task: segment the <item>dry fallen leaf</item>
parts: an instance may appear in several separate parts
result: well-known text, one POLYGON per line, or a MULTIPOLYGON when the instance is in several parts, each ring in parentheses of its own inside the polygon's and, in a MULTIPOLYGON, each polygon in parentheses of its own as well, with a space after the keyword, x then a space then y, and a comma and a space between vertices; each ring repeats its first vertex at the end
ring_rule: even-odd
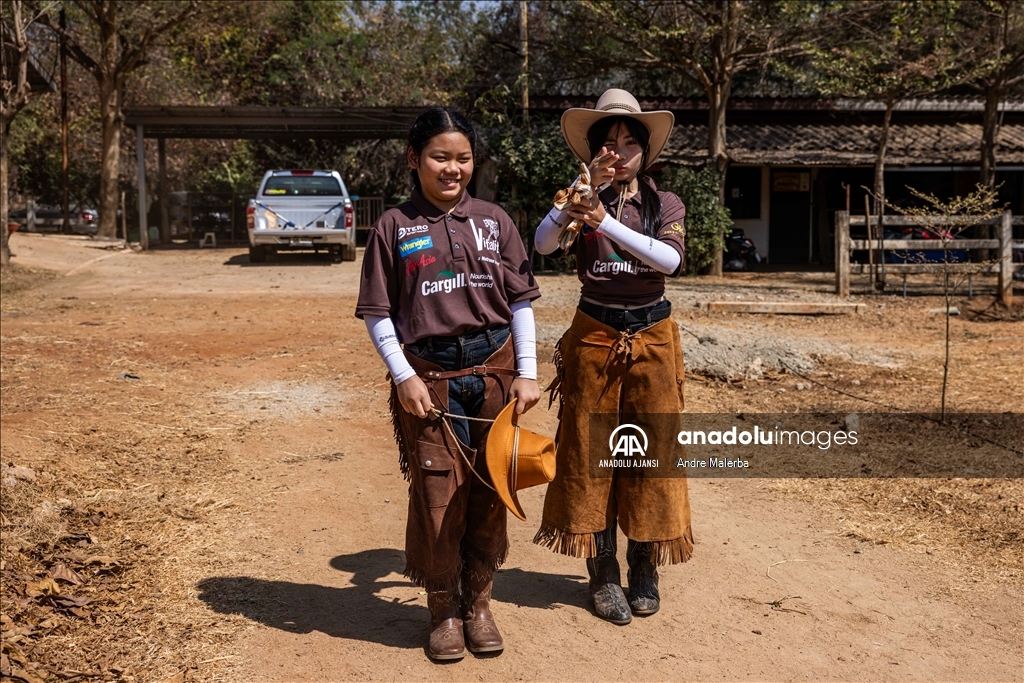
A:
POLYGON ((53 578, 48 576, 35 582, 30 582, 26 583, 25 592, 29 597, 36 597, 40 595, 56 595, 60 594, 60 590, 59 585, 55 582, 53 578))
POLYGON ((79 585, 84 582, 83 578, 73 570, 72 570, 62 563, 58 563, 52 570, 52 575, 55 580, 60 580, 75 585, 79 585))
POLYGON ((20 668, 12 667, 11 675, 14 680, 21 681, 25 683, 45 683, 45 680, 36 674, 20 668))
POLYGON ((164 680, 163 683, 185 683, 185 671, 183 670, 164 680))

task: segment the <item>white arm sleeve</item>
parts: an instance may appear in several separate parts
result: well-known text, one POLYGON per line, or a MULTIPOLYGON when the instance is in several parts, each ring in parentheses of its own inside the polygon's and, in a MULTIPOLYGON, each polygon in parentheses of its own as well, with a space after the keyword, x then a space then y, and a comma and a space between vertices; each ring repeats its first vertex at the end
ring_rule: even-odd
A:
POLYGON ((520 378, 537 380, 536 336, 534 316, 530 301, 522 301, 511 305, 512 314, 511 329, 516 356, 516 362, 520 378))
MULTIPOLYGON (((540 253, 546 255, 551 253, 558 249, 558 238, 562 230, 572 219, 568 217, 567 212, 552 208, 536 229, 534 244, 536 250, 540 253)), ((578 175, 569 186, 575 185, 581 179, 578 175)))
POLYGON ((388 317, 365 316, 364 321, 374 346, 384 361, 396 386, 415 375, 415 371, 409 363, 398 341, 393 321, 388 317))
POLYGON ((535 232, 534 246, 539 253, 546 255, 551 253, 558 249, 558 238, 562 230, 571 220, 566 212, 553 208, 538 226, 535 232))
POLYGON ((678 252, 669 245, 632 230, 617 220, 610 214, 606 214, 598 228, 598 232, 604 234, 648 265, 660 272, 666 274, 673 274, 679 267, 681 258, 678 252))

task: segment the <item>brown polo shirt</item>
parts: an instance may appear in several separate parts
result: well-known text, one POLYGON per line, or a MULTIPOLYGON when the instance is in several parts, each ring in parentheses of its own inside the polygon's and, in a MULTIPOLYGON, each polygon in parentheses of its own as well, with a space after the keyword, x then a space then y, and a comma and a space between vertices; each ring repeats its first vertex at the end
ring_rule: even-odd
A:
MULTIPOLYGON (((585 225, 580 237, 574 244, 578 274, 582 283, 581 296, 604 304, 627 305, 641 305, 656 299, 664 294, 666 276, 648 265, 604 235, 585 225)), ((662 207, 662 222, 655 239, 669 245, 680 254, 680 268, 670 276, 675 277, 681 273, 685 246, 685 231, 684 226, 685 206, 674 193, 658 191, 662 207)), ((643 234, 640 211, 641 196, 639 191, 624 204, 620 222, 636 232, 643 234)), ((618 207, 618 194, 610 187, 598 194, 607 213, 614 217, 618 207)))
POLYGON ((512 321, 510 304, 540 297, 520 234, 509 216, 497 205, 473 198, 465 191, 459 203, 448 215, 434 206, 415 191, 412 200, 385 212, 373 227, 368 239, 363 262, 356 316, 391 317, 400 343, 410 343, 428 336, 453 336, 512 321))

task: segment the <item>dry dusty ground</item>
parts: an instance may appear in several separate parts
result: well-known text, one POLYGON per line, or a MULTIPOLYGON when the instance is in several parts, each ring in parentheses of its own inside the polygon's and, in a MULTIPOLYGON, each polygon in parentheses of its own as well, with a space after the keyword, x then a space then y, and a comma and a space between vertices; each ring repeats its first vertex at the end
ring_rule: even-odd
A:
MULTIPOLYGON (((384 371, 353 312, 358 267, 299 255, 252 267, 239 249, 143 253, 109 250, 82 238, 17 234, 13 242, 18 269, 3 274, 0 598, 2 602, 3 680, 248 681, 415 680, 752 680, 1024 681, 1023 481, 1019 479, 695 479, 690 482, 697 549, 691 562, 662 570, 663 610, 623 628, 603 623, 589 611, 583 562, 531 545, 544 495, 540 487, 522 494, 530 523, 510 519, 512 556, 495 581, 495 611, 508 645, 503 655, 437 666, 425 658, 426 597, 401 576, 406 485, 400 476, 386 408, 384 371)), ((929 314, 939 297, 855 295, 868 309, 864 315, 805 317, 707 314, 696 303, 720 299, 829 300, 829 277, 822 273, 677 280, 670 291, 693 363, 686 391, 689 411, 931 411, 939 406, 943 316, 929 314), (775 357, 787 358, 799 375, 772 369, 775 357), (726 371, 712 367, 719 356, 731 359, 726 371)), ((951 319, 954 351, 949 400, 952 410, 1024 413, 1024 325, 1019 314, 992 306, 990 280, 982 280, 977 298, 955 300, 965 314, 951 319)), ((573 277, 544 276, 537 310, 543 359, 570 317, 578 286, 573 277)), ((536 430, 552 432, 555 417, 541 406, 527 417, 536 430)), ((921 278, 910 289, 920 294, 931 282, 921 278)))

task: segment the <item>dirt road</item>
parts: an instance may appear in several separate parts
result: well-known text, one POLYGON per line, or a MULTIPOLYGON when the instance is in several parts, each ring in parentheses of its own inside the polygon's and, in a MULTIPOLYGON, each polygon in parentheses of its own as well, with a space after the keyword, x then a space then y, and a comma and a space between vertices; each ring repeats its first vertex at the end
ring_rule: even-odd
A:
MULTIPOLYGON (((540 517, 543 489, 522 494, 529 523, 509 518, 513 551, 495 580, 495 613, 508 645, 503 655, 436 665, 425 658, 426 596, 401 576, 406 495, 386 410, 384 370, 353 312, 359 266, 287 254, 274 263, 250 265, 241 249, 135 253, 103 250, 84 239, 20 234, 13 243, 19 265, 58 273, 21 275, 25 287, 6 289, 3 302, 3 579, 5 657, 21 673, 88 671, 100 680, 291 681, 380 680, 752 680, 1024 681, 1021 480, 803 482, 745 479, 695 479, 690 483, 696 544, 692 562, 661 571, 662 611, 623 628, 600 621, 590 612, 583 561, 558 556, 530 543, 540 517), (54 574, 57 562, 78 570, 81 583, 59 582, 63 595, 92 596, 81 617, 20 587, 54 574), (89 562, 85 555, 110 557, 116 564, 89 562), (30 470, 33 477, 13 475, 12 465, 30 470)), ((867 410, 864 398, 908 410, 933 409, 942 371, 937 298, 854 297, 870 306, 864 316, 758 317, 702 313, 694 304, 716 298, 829 298, 827 274, 681 281, 669 292, 692 345, 713 332, 722 345, 781 340, 813 362, 812 383, 768 369, 727 382, 695 376, 688 380, 688 410, 867 410)), ((949 395, 957 410, 1023 411, 1022 321, 981 315, 953 320, 959 353, 949 395)), ((537 311, 543 362, 570 315, 578 283, 571 277, 543 277, 537 311)), ((528 416, 533 429, 552 433, 555 416, 541 405, 528 416)), ((992 311, 982 296, 960 307, 992 311)), ((542 384, 553 370, 542 363, 542 384)))

